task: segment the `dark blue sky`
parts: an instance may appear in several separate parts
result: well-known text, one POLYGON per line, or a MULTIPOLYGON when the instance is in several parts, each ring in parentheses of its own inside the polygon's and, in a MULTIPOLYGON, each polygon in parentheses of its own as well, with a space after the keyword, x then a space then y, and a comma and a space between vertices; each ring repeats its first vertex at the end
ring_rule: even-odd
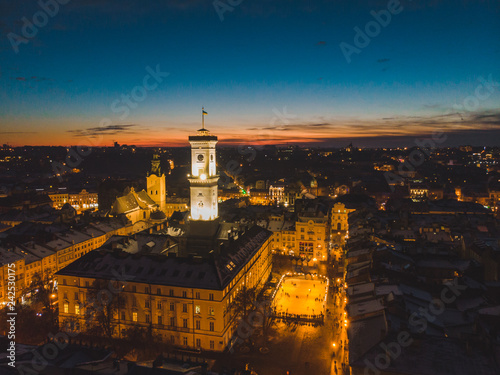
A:
POLYGON ((0 0, 0 114, 2 142, 17 144, 73 144, 80 143, 109 144, 113 141, 138 144, 186 144, 186 135, 199 127, 201 106, 205 106, 207 127, 228 143, 253 142, 344 144, 347 140, 370 146, 410 142, 439 128, 454 134, 452 142, 498 144, 500 121, 500 34, 500 1, 399 1, 328 1, 234 0, 202 1, 62 0, 57 13, 45 18, 37 1, 16 2, 0 0), (371 12, 384 12, 394 6, 399 10, 365 47, 356 47, 354 27, 364 28, 375 19, 371 12), (154 88, 144 89, 144 79, 152 69, 170 73, 159 78, 154 88), (25 34, 23 17, 41 24, 34 36, 25 34), (347 60, 340 47, 342 43, 358 48, 347 60), (215 6, 233 8, 219 17, 215 6), (123 98, 134 93, 128 102, 123 98))

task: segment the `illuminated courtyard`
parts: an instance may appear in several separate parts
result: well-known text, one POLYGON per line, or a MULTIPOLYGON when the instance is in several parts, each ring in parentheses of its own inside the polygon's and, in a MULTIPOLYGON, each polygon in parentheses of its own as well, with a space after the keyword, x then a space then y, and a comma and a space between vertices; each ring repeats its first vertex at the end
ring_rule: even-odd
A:
POLYGON ((299 275, 290 277, 287 276, 283 278, 275 297, 274 304, 277 313, 287 314, 314 315, 325 314, 327 287, 326 279, 316 276, 311 279, 311 276, 303 276, 299 275))

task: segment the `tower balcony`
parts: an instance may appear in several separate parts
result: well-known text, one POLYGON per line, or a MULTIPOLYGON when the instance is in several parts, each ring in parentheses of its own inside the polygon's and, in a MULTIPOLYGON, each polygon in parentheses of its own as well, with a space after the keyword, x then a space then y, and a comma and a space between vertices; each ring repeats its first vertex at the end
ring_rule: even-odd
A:
POLYGON ((216 175, 204 177, 203 176, 190 176, 188 177, 188 181, 193 185, 202 185, 200 186, 207 185, 211 185, 218 182, 219 176, 220 175, 216 175))

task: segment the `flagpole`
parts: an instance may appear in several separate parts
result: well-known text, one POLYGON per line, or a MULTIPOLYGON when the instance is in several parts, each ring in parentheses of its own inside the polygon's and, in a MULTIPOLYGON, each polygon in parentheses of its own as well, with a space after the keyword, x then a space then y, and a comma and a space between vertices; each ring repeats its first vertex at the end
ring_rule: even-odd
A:
POLYGON ((202 129, 204 129, 204 107, 202 107, 202 129))

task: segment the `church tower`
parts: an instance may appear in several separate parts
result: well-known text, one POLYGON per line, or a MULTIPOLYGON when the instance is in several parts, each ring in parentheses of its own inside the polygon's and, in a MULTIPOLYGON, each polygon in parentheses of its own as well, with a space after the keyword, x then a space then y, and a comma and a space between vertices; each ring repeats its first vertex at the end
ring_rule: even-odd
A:
MULTIPOLYGON (((198 130, 196 135, 188 137, 191 145, 191 173, 188 178, 190 185, 190 195, 191 217, 191 221, 212 221, 218 218, 218 177, 216 167, 216 154, 215 147, 218 141, 217 136, 211 135, 209 131, 204 128, 204 120, 202 128, 198 130)), ((206 114, 203 110, 202 116, 206 114)))
POLYGON ((165 207, 166 195, 166 181, 165 176, 161 171, 159 155, 154 153, 151 165, 151 170, 147 177, 147 193, 160 208, 162 211, 165 207))

